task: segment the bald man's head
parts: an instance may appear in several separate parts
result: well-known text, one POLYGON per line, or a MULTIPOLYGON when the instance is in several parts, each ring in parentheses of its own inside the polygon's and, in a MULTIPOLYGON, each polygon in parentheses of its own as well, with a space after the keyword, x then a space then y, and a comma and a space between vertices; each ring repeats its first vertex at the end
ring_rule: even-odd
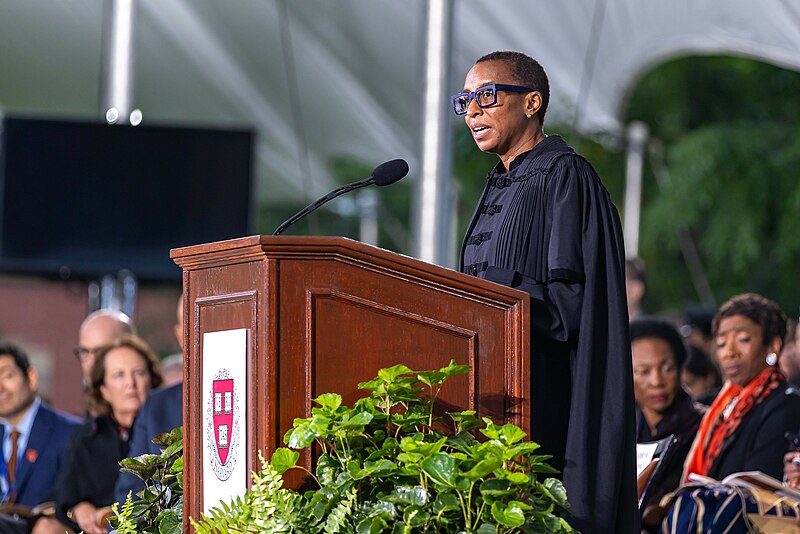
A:
POLYGON ((96 352, 100 349, 110 344, 123 335, 130 334, 135 335, 136 331, 132 321, 127 315, 121 312, 112 310, 100 310, 92 313, 84 319, 80 327, 78 345, 76 353, 80 361, 84 382, 88 383, 96 352))

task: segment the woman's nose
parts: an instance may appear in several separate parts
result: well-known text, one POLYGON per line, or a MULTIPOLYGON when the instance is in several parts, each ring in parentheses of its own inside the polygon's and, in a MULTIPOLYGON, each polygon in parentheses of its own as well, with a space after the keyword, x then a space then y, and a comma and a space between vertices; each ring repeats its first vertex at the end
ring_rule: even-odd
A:
POLYGON ((477 103, 476 98, 472 98, 467 106, 467 116, 473 116, 482 111, 482 109, 477 103))
POLYGON ((654 372, 656 373, 652 373, 650 381, 651 385, 655 387, 661 386, 664 384, 664 380, 663 373, 659 372, 654 372))

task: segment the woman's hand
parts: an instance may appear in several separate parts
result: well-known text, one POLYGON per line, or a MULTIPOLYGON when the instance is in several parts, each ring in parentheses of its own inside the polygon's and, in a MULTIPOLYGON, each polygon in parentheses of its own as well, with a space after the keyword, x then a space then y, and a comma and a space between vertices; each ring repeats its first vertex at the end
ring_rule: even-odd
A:
POLYGON ((98 512, 105 512, 101 509, 99 509, 87 501, 82 501, 74 506, 70 511, 71 519, 83 530, 85 534, 106 534, 108 529, 101 527, 97 525, 98 512))
POLYGON ((784 481, 791 487, 796 489, 800 488, 800 452, 789 452, 784 457, 784 481))

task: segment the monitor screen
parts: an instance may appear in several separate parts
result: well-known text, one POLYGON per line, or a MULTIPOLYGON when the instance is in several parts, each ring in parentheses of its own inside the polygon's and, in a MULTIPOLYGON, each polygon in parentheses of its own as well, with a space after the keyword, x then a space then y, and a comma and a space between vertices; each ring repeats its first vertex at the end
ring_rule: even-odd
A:
POLYGON ((155 126, 109 125, 102 123, 5 117, 0 135, 0 269, 5 271, 95 277, 128 269, 141 279, 180 280, 180 270, 168 256, 171 248, 229 239, 251 234, 252 151, 254 136, 251 131, 155 126))

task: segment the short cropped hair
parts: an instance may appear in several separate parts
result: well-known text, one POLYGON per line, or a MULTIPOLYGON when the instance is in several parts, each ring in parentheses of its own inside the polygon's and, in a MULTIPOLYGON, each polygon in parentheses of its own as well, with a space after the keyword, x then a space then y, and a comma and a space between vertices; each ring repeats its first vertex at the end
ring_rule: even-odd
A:
POLYGON ((29 369, 31 368, 29 356, 20 348, 12 343, 7 342, 0 344, 0 356, 10 356, 16 365, 27 378, 29 369))
POLYGON ((646 267, 644 262, 640 257, 626 258, 625 267, 626 278, 633 280, 637 280, 646 285, 646 267))
POLYGON ((131 348, 143 357, 146 363, 151 382, 151 388, 154 389, 161 385, 163 380, 160 372, 159 361, 156 355, 145 341, 137 336, 125 335, 99 350, 96 354, 90 377, 90 384, 87 395, 91 413, 99 415, 111 413, 111 407, 102 395, 100 387, 104 385, 105 373, 105 361, 108 353, 115 349, 123 347, 131 348))
POLYGON ((787 328, 787 317, 777 304, 771 300, 754 293, 745 293, 731 298, 722 305, 712 320, 712 333, 716 336, 722 319, 740 315, 747 318, 760 326, 764 345, 767 346, 777 336, 781 341, 781 347, 786 336, 787 328))
POLYGON ((630 325, 630 331, 631 343, 639 339, 652 338, 658 339, 664 341, 670 348, 677 368, 680 369, 686 359, 687 349, 682 337, 674 325, 664 320, 652 317, 644 317, 632 321, 630 325))
POLYGON ((550 95, 549 80, 543 68, 539 62, 527 55, 523 53, 515 51, 496 51, 485 55, 480 58, 475 62, 476 64, 487 61, 501 61, 509 64, 515 82, 519 84, 533 89, 541 94, 542 100, 542 104, 537 114, 540 124, 544 124, 545 115, 549 102, 550 95))
POLYGON ((682 369, 695 376, 700 377, 706 377, 713 376, 715 388, 722 385, 721 373, 710 357, 704 350, 696 346, 690 344, 688 348, 687 357, 682 369))

